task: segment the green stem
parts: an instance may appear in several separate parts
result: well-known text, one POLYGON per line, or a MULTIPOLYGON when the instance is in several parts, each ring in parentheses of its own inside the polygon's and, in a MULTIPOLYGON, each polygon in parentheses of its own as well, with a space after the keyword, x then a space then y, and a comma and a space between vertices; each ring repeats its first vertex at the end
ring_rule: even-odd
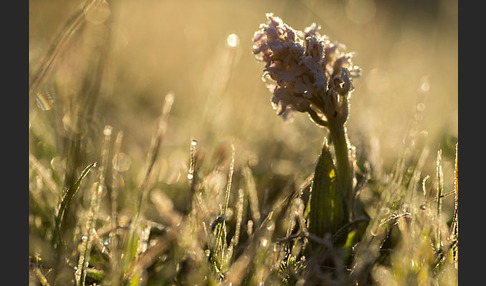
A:
POLYGON ((352 219, 352 212, 354 201, 353 178, 354 175, 350 156, 349 157, 350 144, 347 137, 346 129, 344 125, 336 124, 336 122, 329 122, 329 131, 333 146, 334 146, 336 166, 337 172, 338 183, 345 197, 344 198, 349 215, 349 219, 352 219))

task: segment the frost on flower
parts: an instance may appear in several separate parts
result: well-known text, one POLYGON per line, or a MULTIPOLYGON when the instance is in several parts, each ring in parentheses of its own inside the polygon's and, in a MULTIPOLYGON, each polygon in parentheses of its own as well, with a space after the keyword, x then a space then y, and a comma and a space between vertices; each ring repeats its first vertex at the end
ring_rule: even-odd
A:
POLYGON ((279 18, 270 13, 267 15, 268 23, 260 25, 260 29, 255 34, 253 39, 254 43, 253 52, 257 58, 265 63, 263 79, 270 79, 274 82, 267 85, 273 93, 272 103, 278 114, 286 119, 291 118, 294 111, 307 112, 318 125, 326 125, 327 120, 333 117, 344 122, 347 116, 347 98, 353 90, 352 78, 358 76, 360 71, 358 67, 353 65, 352 61, 353 53, 344 53, 345 45, 330 42, 327 36, 318 34, 319 27, 317 24, 313 24, 302 31, 295 30, 286 24, 279 18))

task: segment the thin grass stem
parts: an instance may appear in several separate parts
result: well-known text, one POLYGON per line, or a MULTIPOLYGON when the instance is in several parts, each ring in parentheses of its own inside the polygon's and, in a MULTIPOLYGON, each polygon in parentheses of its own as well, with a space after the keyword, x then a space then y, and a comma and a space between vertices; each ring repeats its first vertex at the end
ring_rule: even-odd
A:
POLYGON ((99 211, 101 195, 104 189, 105 179, 107 167, 109 151, 109 147, 111 140, 112 126, 105 126, 103 133, 104 135, 104 140, 101 153, 101 164, 99 167, 99 176, 97 184, 93 185, 91 197, 91 203, 87 221, 85 226, 88 234, 82 236, 82 248, 75 274, 76 286, 84 286, 86 281, 87 271, 89 264, 91 251, 93 243, 95 230, 95 218, 99 211))
POLYGON ((145 172, 140 189, 137 201, 136 214, 135 218, 134 223, 136 223, 141 212, 143 203, 144 203, 151 174, 157 158, 158 157, 159 149, 168 127, 168 121, 171 108, 174 101, 174 94, 170 91, 165 97, 161 116, 159 120, 157 132, 152 140, 152 143, 148 155, 147 160, 147 164, 145 172))

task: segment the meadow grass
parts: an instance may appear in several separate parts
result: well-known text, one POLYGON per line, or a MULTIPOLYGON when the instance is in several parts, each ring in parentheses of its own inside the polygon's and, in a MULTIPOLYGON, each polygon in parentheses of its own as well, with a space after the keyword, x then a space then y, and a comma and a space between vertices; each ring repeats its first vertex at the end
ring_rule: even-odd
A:
MULTIPOLYGON (((173 114, 182 111, 175 109, 179 94, 169 91, 159 98, 160 106, 153 108, 160 118, 141 129, 150 133, 153 141, 142 144, 142 151, 128 154, 127 142, 137 142, 129 134, 138 134, 131 129, 116 128, 101 121, 98 116, 106 93, 110 93, 112 59, 109 53, 113 30, 106 9, 106 2, 93 0, 87 2, 68 18, 38 65, 31 65, 29 128, 29 285, 458 285, 458 270, 457 149, 431 147, 420 127, 424 117, 423 98, 428 90, 420 84, 417 105, 411 109, 402 145, 397 145, 390 169, 382 165, 383 160, 374 148, 350 136, 349 140, 356 147, 351 181, 353 210, 356 200, 363 215, 355 217, 349 207, 340 206, 339 185, 333 185, 340 168, 335 166, 336 140, 326 141, 313 153, 315 166, 293 174, 282 175, 278 168, 295 170, 303 165, 297 161, 273 162, 269 148, 289 148, 280 146, 260 146, 258 160, 271 160, 276 167, 270 170, 259 170, 254 154, 245 148, 244 139, 201 140, 187 133, 181 160, 176 160, 164 145, 179 140, 170 126, 178 126, 173 114), (62 65, 72 53, 76 54, 75 64, 62 65), (321 210, 317 196, 322 196, 325 206, 321 210), (328 193, 315 192, 324 187, 328 193)), ((205 124, 209 134, 222 123, 216 123, 218 106, 216 97, 211 102, 212 110, 194 109, 202 112, 191 117, 205 124)), ((215 96, 224 93, 228 79, 224 79, 211 89, 215 96)), ((329 132, 320 132, 321 137, 329 136, 329 132)), ((222 66, 231 71, 231 63, 222 66)), ((299 144, 307 144, 305 137, 299 144)))

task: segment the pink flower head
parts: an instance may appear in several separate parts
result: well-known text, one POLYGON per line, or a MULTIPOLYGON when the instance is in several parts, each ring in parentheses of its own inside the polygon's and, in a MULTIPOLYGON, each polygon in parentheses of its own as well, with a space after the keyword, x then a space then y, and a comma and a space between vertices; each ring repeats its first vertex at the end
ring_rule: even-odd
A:
POLYGON ((259 60, 265 62, 263 78, 269 78, 276 83, 269 86, 273 93, 272 102, 279 115, 285 118, 291 118, 294 111, 303 112, 308 112, 314 120, 323 116, 327 118, 331 114, 338 114, 343 107, 336 106, 335 102, 343 102, 331 97, 341 96, 346 97, 353 91, 352 78, 359 75, 359 68, 352 63, 352 53, 342 53, 346 46, 336 43, 331 43, 325 35, 320 35, 318 31, 320 27, 314 23, 303 31, 297 31, 283 22, 280 18, 275 17, 270 12, 267 16, 268 22, 260 25, 260 29, 255 34, 253 38, 254 43, 253 52, 259 60))

